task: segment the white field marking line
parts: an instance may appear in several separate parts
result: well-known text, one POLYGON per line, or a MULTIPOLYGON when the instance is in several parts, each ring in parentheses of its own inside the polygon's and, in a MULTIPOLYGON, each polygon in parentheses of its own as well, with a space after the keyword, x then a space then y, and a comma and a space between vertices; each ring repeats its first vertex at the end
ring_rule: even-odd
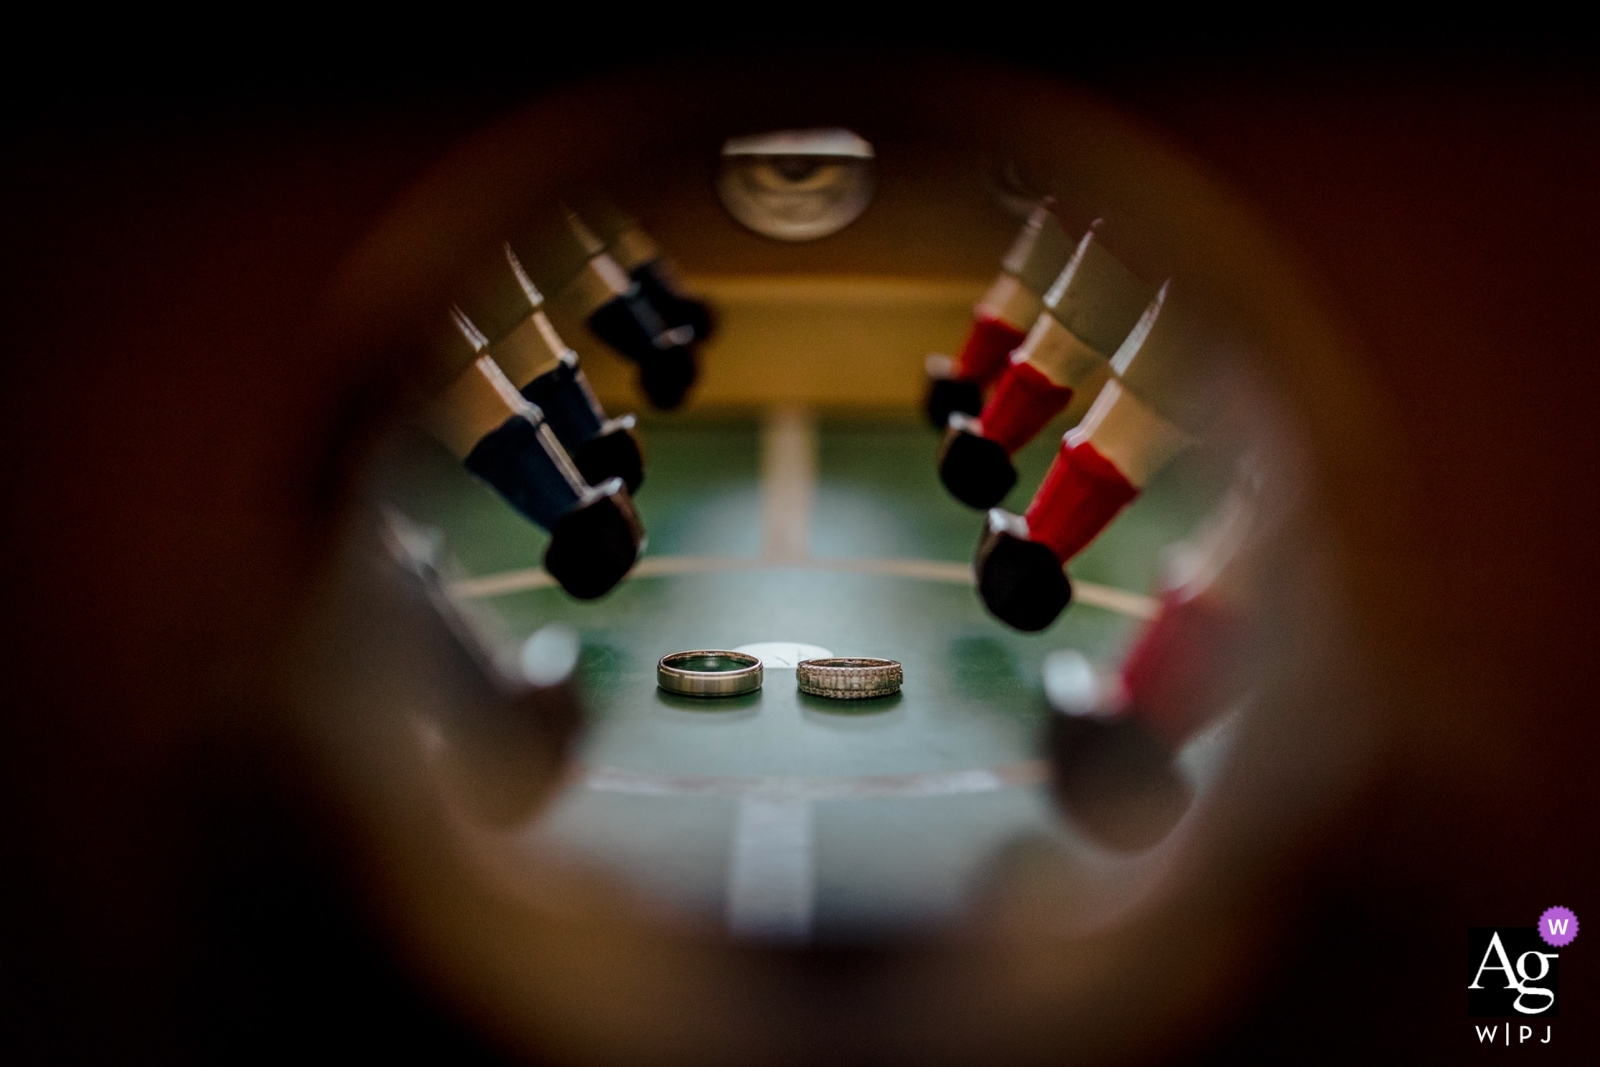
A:
POLYGON ((725 776, 643 772, 610 767, 579 767, 573 777, 574 783, 598 792, 648 796, 715 796, 788 803, 808 803, 845 800, 902 799, 976 794, 1040 784, 1049 778, 1045 760, 1029 760, 970 770, 851 776, 725 776))
POLYGON ((1156 598, 1086 581, 1074 581, 1072 585, 1074 599, 1083 604, 1101 608, 1142 620, 1153 619, 1159 610, 1159 602, 1156 598))
POLYGON ((809 529, 816 488, 816 461, 817 439, 814 415, 795 406, 770 410, 763 421, 761 432, 761 468, 762 558, 770 562, 793 563, 810 559, 809 529))
MULTIPOLYGON (((973 585, 974 579, 970 563, 911 559, 809 559, 780 564, 762 557, 655 556, 642 559, 631 571, 628 578, 648 578, 688 574, 772 569, 776 565, 797 566, 809 569, 883 575, 954 584, 973 585)), ((450 584, 452 594, 466 598, 486 598, 555 586, 555 582, 543 568, 527 568, 455 581, 450 584)), ((1159 605, 1156 598, 1086 581, 1073 581, 1074 598, 1077 602, 1139 619, 1153 618, 1159 605)))
POLYGON ((832 658, 832 651, 824 647, 801 642, 780 641, 776 642, 759 642, 738 646, 733 651, 755 656, 761 659, 764 670, 796 670, 800 662, 810 659, 832 658))
POLYGON ((810 937, 814 914, 815 884, 812 806, 805 800, 750 797, 739 802, 732 835, 724 911, 728 930, 737 936, 804 943, 810 937))

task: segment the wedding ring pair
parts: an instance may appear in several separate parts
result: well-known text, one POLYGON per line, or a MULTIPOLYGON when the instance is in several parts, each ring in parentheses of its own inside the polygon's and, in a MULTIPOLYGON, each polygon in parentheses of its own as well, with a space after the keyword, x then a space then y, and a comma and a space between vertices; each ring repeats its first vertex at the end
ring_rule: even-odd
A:
MULTIPOLYGON (((760 689, 763 683, 763 666, 758 657, 744 653, 721 650, 693 650, 665 655, 658 663, 658 685, 667 692, 690 697, 722 697, 746 694, 760 689)), ((800 692, 833 699, 865 699, 892 695, 900 690, 903 680, 902 664, 891 659, 836 657, 801 661, 795 669, 800 692)))

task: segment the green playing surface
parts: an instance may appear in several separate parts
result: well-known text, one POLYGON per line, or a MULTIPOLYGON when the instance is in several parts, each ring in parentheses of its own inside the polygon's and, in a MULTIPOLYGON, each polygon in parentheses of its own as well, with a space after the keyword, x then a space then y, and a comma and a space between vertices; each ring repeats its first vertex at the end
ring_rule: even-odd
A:
MULTIPOLYGON (((950 499, 936 480, 937 435, 911 417, 821 417, 815 424, 814 485, 809 486, 808 560, 763 561, 762 420, 751 417, 650 420, 642 428, 649 466, 636 502, 649 534, 648 554, 669 573, 630 578, 599 602, 579 603, 553 587, 511 589, 487 599, 519 639, 551 621, 569 623, 581 637, 580 675, 592 720, 576 754, 588 772, 520 833, 529 849, 559 848, 618 874, 667 911, 774 936, 827 939, 881 936, 956 916, 1002 849, 1021 840, 1072 838, 1038 784, 1043 702, 1039 667, 1051 650, 1071 648, 1113 665, 1139 620, 1078 602, 1043 634, 1018 634, 992 619, 954 567, 932 577, 902 577, 862 560, 970 562, 982 517, 950 499), (860 702, 830 701, 797 693, 792 670, 769 667, 760 693, 715 701, 676 697, 655 688, 655 661, 667 652, 775 641, 821 645, 837 655, 891 657, 904 663, 905 684, 899 696, 860 702)), ((545 538, 440 452, 418 445, 391 493, 411 518, 439 527, 462 570, 477 579, 537 567, 545 538)), ((1149 593, 1163 547, 1192 530, 1218 487, 1196 460, 1179 460, 1071 566, 1072 578, 1137 593, 1149 593)), ((1048 433, 1018 456, 1019 484, 1005 506, 1021 511, 1049 462, 1060 434, 1048 433)))

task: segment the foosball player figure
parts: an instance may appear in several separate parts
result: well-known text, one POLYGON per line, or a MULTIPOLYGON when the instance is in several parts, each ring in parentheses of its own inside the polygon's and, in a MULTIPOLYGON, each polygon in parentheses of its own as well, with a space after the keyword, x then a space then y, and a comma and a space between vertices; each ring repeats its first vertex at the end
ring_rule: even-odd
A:
POLYGON ((1167 462, 1205 431, 1220 400, 1208 383, 1206 341, 1192 314, 1174 298, 1171 282, 1164 284, 1112 359, 1111 374, 1079 425, 1065 435, 1059 451, 1024 516, 991 508, 974 560, 980 596, 993 615, 1017 629, 1034 632, 1050 625, 1070 601, 1071 589, 1064 565, 1089 544, 1167 462))
POLYGON ((692 343, 704 342, 712 335, 714 322, 710 307, 703 301, 689 295, 681 283, 678 272, 659 246, 635 218, 601 195, 590 195, 576 199, 576 213, 602 243, 606 251, 639 287, 642 294, 670 330, 688 330, 688 340, 692 343))
POLYGON ((1053 709, 1046 738, 1053 793, 1074 822, 1105 844, 1124 849, 1149 847, 1166 834, 1188 805, 1190 790, 1175 763, 1176 755, 1191 738, 1246 700, 1259 671, 1260 628, 1250 607, 1251 547, 1260 541, 1255 502, 1235 487, 1208 528, 1196 541, 1175 546, 1163 567, 1158 612, 1139 635, 1116 677, 1104 677, 1076 652, 1056 652, 1045 663, 1046 692, 1053 709))
POLYGON ((546 422, 588 483, 595 486, 613 477, 621 477, 631 494, 637 491, 643 480, 643 461, 631 414, 609 419, 590 388, 576 352, 565 344, 543 310, 543 297, 509 248, 505 248, 461 291, 458 306, 475 334, 473 342, 486 351, 523 397, 543 412, 546 422))
POLYGON ((633 567, 645 534, 622 478, 612 478, 595 487, 588 484, 548 424, 542 411, 522 397, 491 358, 479 352, 473 327, 459 318, 443 335, 441 367, 460 368, 437 393, 423 416, 427 428, 469 471, 496 491, 507 503, 551 535, 543 566, 570 595, 589 600, 605 594, 633 567))
POLYGON ((1192 788, 1174 761, 1174 753, 1136 720, 1121 717, 1117 679, 1102 676, 1082 654, 1072 649, 1055 652, 1044 663, 1046 694, 1053 713, 1047 719, 1044 741, 1051 794, 1060 810, 1079 831, 1101 845, 1119 851, 1139 851, 1150 848, 1166 837, 1192 803, 1192 788))
POLYGON ((1003 373, 1008 355, 1022 342, 1043 308, 1043 296, 1071 257, 1075 243, 1046 204, 1035 207, 1002 262, 1002 269, 974 310, 975 319, 965 343, 953 362, 944 356, 929 356, 926 367, 929 383, 925 406, 928 418, 937 429, 944 430, 952 411, 975 415, 982 409, 984 389, 1003 373))
POLYGON ((444 573, 445 553, 440 532, 415 523, 392 508, 384 508, 380 529, 388 554, 397 566, 362 608, 377 614, 412 643, 401 667, 410 685, 448 698, 418 701, 423 757, 452 805, 480 826, 508 830, 523 824, 561 786, 561 770, 583 722, 583 705, 573 677, 578 651, 577 633, 560 623, 546 624, 517 646, 493 614, 450 593, 444 573))
POLYGON ((508 244, 535 289, 577 315, 600 340, 639 367, 639 385, 654 406, 668 410, 680 405, 698 373, 691 332, 687 327, 671 328, 644 295, 641 288, 605 250, 600 240, 575 214, 563 207, 542 213, 512 236, 508 244))
POLYGON ((1069 404, 1076 391, 1094 393, 1110 376, 1110 357, 1127 337, 1153 296, 1154 287, 1141 281, 1109 251, 1097 233, 1097 222, 1079 242, 1070 260, 1042 298, 1044 309, 1020 346, 1009 357, 1008 364, 978 418, 952 411, 939 459, 941 480, 953 496, 972 507, 985 509, 998 505, 1016 482, 1017 474, 1011 457, 1069 404))

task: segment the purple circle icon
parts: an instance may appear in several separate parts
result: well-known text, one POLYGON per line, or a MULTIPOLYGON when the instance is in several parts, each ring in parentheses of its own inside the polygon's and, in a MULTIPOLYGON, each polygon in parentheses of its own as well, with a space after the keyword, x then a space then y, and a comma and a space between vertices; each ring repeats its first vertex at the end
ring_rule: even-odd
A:
POLYGON ((1538 934, 1551 947, 1563 947, 1571 943, 1577 935, 1579 926, 1577 918, 1573 911, 1563 906, 1553 906, 1544 911, 1538 920, 1538 934))

